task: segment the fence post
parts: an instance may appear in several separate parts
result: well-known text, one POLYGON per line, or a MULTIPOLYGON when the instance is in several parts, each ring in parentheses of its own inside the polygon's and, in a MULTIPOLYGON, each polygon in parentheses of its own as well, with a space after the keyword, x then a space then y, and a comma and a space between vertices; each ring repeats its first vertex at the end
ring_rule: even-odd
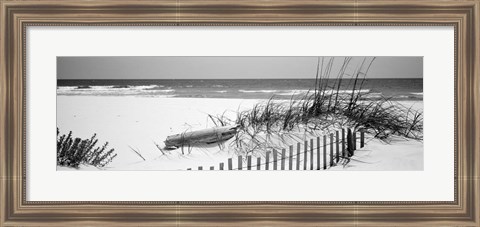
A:
POLYGON ((270 151, 266 152, 266 159, 265 166, 265 170, 269 170, 270 156, 270 152, 268 152, 270 151))
POLYGON ((364 130, 361 130, 360 133, 360 148, 363 148, 365 143, 364 138, 365 134, 364 136, 365 133, 364 130))
POLYGON ((203 167, 202 166, 198 166, 198 170, 203 170, 203 167))
POLYGON ((304 141, 304 163, 303 161, 304 165, 304 170, 307 170, 307 165, 308 149, 308 141, 304 141))
POLYGON ((273 151, 273 170, 277 170, 277 161, 278 155, 276 150, 274 148, 273 151))
POLYGON ((238 170, 242 170, 242 163, 243 165, 242 161, 243 162, 241 154, 239 157, 238 155, 238 170))
POLYGON ((345 146, 346 139, 345 136, 345 130, 346 129, 342 128, 342 155, 343 157, 347 157, 345 146))
POLYGON ((313 139, 310 139, 310 170, 313 170, 314 168, 314 148, 313 139))
POLYGON ((214 170, 214 166, 212 166, 211 165, 210 170, 214 170))
POLYGON ((325 134, 323 137, 323 169, 326 169, 327 167, 327 163, 326 165, 327 160, 326 156, 328 155, 326 155, 327 151, 327 137, 325 134))
POLYGON ((353 143, 352 132, 350 128, 348 128, 347 131, 347 147, 348 157, 350 157, 354 155, 353 143))
POLYGON ((293 168, 293 145, 289 146, 289 170, 292 170, 293 168))
POLYGON ((232 170, 233 168, 233 162, 232 158, 229 158, 228 161, 228 170, 232 170))
POLYGON ((356 150, 357 150, 357 133, 354 129, 353 134, 353 149, 356 150))
POLYGON ((224 163, 223 162, 219 164, 219 168, 220 170, 224 170, 224 163))
POLYGON ((316 138, 317 142, 317 170, 320 170, 321 168, 320 155, 321 157, 320 146, 320 137, 318 137, 316 138))
POLYGON ((281 170, 285 170, 285 165, 286 153, 286 149, 282 149, 281 158, 281 170))
POLYGON ((251 170, 251 155, 250 155, 248 156, 247 157, 247 170, 251 170))
POLYGON ((333 146, 334 141, 333 137, 333 133, 330 133, 330 166, 333 166, 334 164, 333 149, 334 151, 333 146))
POLYGON ((260 170, 261 168, 261 159, 259 156, 257 159, 257 170, 260 170))
POLYGON ((339 133, 337 130, 335 133, 336 143, 335 141, 336 147, 336 163, 340 162, 339 161, 339 133))
POLYGON ((300 155, 301 149, 301 145, 298 141, 297 145, 297 149, 296 160, 296 170, 300 170, 300 155))

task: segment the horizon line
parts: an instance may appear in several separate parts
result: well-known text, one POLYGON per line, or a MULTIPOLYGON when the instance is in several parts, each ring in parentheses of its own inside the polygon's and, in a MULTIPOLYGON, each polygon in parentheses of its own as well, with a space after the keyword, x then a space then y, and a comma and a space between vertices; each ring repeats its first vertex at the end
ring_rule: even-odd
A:
MULTIPOLYGON (((134 78, 126 79, 107 79, 103 78, 99 79, 95 78, 71 79, 61 79, 57 78, 57 80, 280 80, 309 79, 314 80, 317 78, 179 78, 181 79, 173 78, 169 78, 155 79, 151 78, 145 79, 146 78, 138 79, 132 79, 134 78)), ((379 77, 377 78, 364 78, 367 79, 419 79, 423 79, 423 77, 394 77, 396 78, 388 77, 379 77)), ((321 78, 324 79, 332 79, 336 80, 339 78, 321 78)), ((354 78, 341 78, 344 79, 356 79, 354 78)), ((362 78, 357 78, 360 79, 364 79, 362 78)))

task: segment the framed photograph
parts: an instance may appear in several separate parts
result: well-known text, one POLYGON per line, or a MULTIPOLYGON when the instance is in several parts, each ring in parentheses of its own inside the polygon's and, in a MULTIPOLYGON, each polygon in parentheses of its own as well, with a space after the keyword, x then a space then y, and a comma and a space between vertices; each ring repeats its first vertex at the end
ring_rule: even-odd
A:
POLYGON ((1 191, 0 226, 103 225, 137 226, 260 225, 347 226, 398 225, 451 225, 476 226, 480 225, 479 204, 479 90, 479 1, 274 1, 17 1, 1 0, 1 72, 0 151, 1 191))
POLYGON ((263 56, 221 57, 122 57, 84 57, 57 57, 57 170, 303 170, 423 170, 423 70, 421 57, 268 57, 263 56), (73 131, 84 138, 93 132, 103 135, 114 149, 95 147, 99 140, 96 136, 87 140, 76 140, 73 131), (72 131, 62 133, 65 128, 72 131))

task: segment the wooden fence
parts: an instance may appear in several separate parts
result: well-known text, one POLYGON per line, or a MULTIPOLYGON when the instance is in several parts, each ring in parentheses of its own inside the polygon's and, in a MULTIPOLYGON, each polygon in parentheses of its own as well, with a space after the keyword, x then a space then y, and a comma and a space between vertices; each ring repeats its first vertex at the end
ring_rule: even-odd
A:
MULTIPOLYGON (((328 166, 335 166, 341 159, 353 156, 358 142, 361 149, 365 144, 365 134, 363 131, 357 132, 350 129, 343 129, 330 134, 304 141, 302 151, 302 144, 297 142, 296 152, 293 145, 283 149, 272 149, 272 151, 267 151, 264 157, 257 157, 254 164, 251 159, 256 159, 250 155, 244 157, 240 155, 235 158, 229 158, 226 163, 223 162, 218 164, 218 167, 210 166, 207 169, 200 166, 193 170, 316 170, 327 169, 328 166), (357 134, 360 134, 360 140, 357 139, 357 134), (233 163, 237 163, 236 167, 233 163)), ((192 168, 188 168, 187 170, 192 170, 192 168)))

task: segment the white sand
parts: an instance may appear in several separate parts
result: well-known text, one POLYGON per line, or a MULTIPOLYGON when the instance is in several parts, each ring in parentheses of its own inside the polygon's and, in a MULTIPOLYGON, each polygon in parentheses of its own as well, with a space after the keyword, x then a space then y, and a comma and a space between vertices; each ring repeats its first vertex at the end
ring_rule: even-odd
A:
MULTIPOLYGON (((202 129, 214 126, 208 118, 208 114, 224 114, 233 119, 237 109, 250 109, 258 100, 213 99, 136 97, 127 96, 123 97, 103 96, 57 96, 57 124, 61 134, 73 131, 73 137, 90 138, 95 132, 100 143, 109 142, 109 147, 114 148, 118 155, 109 166, 112 169, 134 169, 138 170, 153 169, 174 169, 195 167, 201 164, 205 165, 215 162, 217 154, 211 154, 220 149, 214 145, 210 148, 191 150, 191 154, 187 156, 181 156, 181 149, 171 152, 171 157, 167 158, 156 148, 154 142, 163 147, 165 138, 170 135, 179 133, 189 130, 202 129), (145 161, 131 150, 130 147, 138 151, 146 160, 145 161)), ((189 152, 189 148, 184 148, 185 153, 189 152)))
MULTIPOLYGON (((261 100, 237 99, 176 98, 142 97, 125 96, 121 97, 107 96, 57 96, 57 124, 61 134, 73 131, 73 137, 90 138, 95 132, 99 141, 99 145, 109 141, 109 147, 114 148, 118 156, 106 169, 111 170, 175 170, 191 168, 195 169, 199 166, 206 168, 213 165, 217 170, 218 164, 234 156, 233 152, 223 151, 216 145, 199 148, 184 148, 185 156, 180 149, 169 151, 169 155, 162 155, 161 151, 156 148, 155 143, 164 146, 163 142, 167 136, 190 130, 202 129, 214 126, 208 118, 208 114, 217 115, 225 114, 229 118, 234 119, 236 110, 248 109, 261 100), (145 161, 130 149, 136 149, 143 157, 145 161)), ((334 170, 423 170, 423 143, 409 140, 396 139, 390 144, 385 144, 377 140, 369 140, 367 146, 357 151, 353 160, 345 166, 337 166, 329 169, 334 170)), ((417 109, 423 109, 423 102, 402 102, 403 105, 417 109)), ((93 168, 79 168, 83 170, 96 170, 93 168)), ((234 169, 237 165, 236 159, 234 160, 234 169)), ((256 160, 252 160, 252 164, 256 165, 256 160)), ((57 170, 65 170, 63 167, 57 170)))
POLYGON ((403 138, 392 136, 390 139, 389 143, 383 142, 376 139, 369 141, 372 138, 367 138, 368 143, 363 148, 359 148, 355 151, 354 155, 348 163, 341 163, 329 169, 332 170, 345 170, 356 171, 360 170, 371 171, 379 170, 386 171, 416 171, 423 170, 423 142, 421 141, 408 140, 403 138))

